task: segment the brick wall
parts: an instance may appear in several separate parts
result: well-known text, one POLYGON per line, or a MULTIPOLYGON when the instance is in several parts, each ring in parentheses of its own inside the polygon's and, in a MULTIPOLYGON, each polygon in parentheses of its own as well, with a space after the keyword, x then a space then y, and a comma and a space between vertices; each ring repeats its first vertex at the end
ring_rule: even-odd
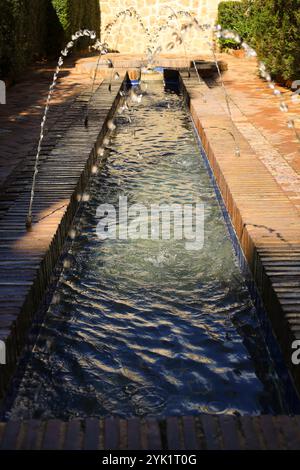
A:
MULTIPOLYGON (((172 12, 164 7, 170 4, 175 11, 184 10, 188 11, 198 19, 199 23, 214 24, 217 16, 217 10, 220 0, 175 0, 171 1, 167 0, 100 0, 102 40, 105 38, 111 48, 116 49, 120 52, 142 54, 146 49, 148 43, 142 28, 134 18, 121 19, 112 29, 110 34, 105 37, 105 29, 106 25, 113 21, 117 13, 122 11, 127 8, 134 7, 142 18, 145 26, 150 30, 151 34, 155 33, 155 29, 163 23, 172 12)), ((188 52, 192 54, 200 54, 208 51, 207 40, 203 32, 191 30, 185 34, 184 43, 188 52)), ((159 43, 163 48, 163 52, 168 53, 184 54, 184 45, 178 46, 169 51, 165 47, 174 40, 172 37, 172 30, 169 29, 160 35, 159 43)), ((180 21, 183 24, 188 22, 188 19, 182 17, 180 21)), ((173 23, 175 28, 178 27, 175 20, 173 23)))

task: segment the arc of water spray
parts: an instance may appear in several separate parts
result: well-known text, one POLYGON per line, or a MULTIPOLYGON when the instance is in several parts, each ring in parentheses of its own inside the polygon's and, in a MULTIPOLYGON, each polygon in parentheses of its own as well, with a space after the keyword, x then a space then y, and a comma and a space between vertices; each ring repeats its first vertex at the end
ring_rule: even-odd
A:
MULTIPOLYGON (((121 17, 122 17, 122 21, 120 21, 118 32, 115 43, 114 50, 115 51, 117 50, 121 32, 122 28, 126 18, 126 14, 127 13, 122 12, 118 15, 121 17)), ((113 74, 113 70, 112 70, 110 75, 109 90, 111 93, 113 74)), ((112 68, 114 68, 114 66, 112 63, 112 68)), ((126 10, 124 11, 126 12, 126 10)))
MULTIPOLYGON (((213 58, 221 83, 225 99, 227 110, 231 125, 232 129, 230 133, 233 137, 235 144, 235 154, 240 157, 240 148, 236 134, 236 129, 233 120, 230 104, 230 98, 223 80, 219 65, 213 46, 209 45, 213 58)), ((200 25, 196 19, 192 17, 192 16, 189 12, 185 12, 181 11, 176 13, 176 11, 170 6, 164 7, 172 10, 174 18, 176 18, 179 30, 180 30, 180 25, 178 19, 178 14, 184 14, 190 17, 192 21, 191 21, 190 25, 196 24, 199 29, 200 25)), ((193 59, 193 63, 199 82, 202 82, 195 62, 193 59)), ((203 94, 201 93, 205 102, 206 100, 203 94)), ((185 49, 185 54, 187 58, 186 46, 185 49)), ((181 34, 181 36, 184 45, 183 39, 181 34)))
MULTIPOLYGON (((201 25, 195 17, 193 17, 191 13, 187 11, 182 11, 182 10, 177 12, 171 7, 170 6, 166 6, 165 8, 169 8, 172 10, 173 14, 177 21, 178 26, 180 33, 180 37, 184 46, 185 50, 185 56, 187 60, 187 51, 185 41, 183 37, 181 25, 179 24, 178 17, 180 15, 189 17, 191 21, 190 26, 196 25, 197 29, 203 29, 203 30, 210 26, 211 29, 211 25, 207 25, 203 24, 201 25)), ((194 69, 195 69, 198 80, 201 84, 201 80, 195 60, 193 59, 192 61, 194 69)), ((202 93, 202 96, 205 103, 206 101, 205 96, 202 93)), ((190 78, 190 68, 188 72, 190 78)))
MULTIPOLYGON (((170 9, 172 12, 176 20, 178 29, 178 33, 179 37, 182 42, 183 47, 184 49, 185 59, 188 63, 188 58, 186 45, 181 30, 181 26, 179 21, 178 16, 174 8, 169 5, 167 5, 162 8, 170 9)), ((190 79, 190 66, 188 66, 188 75, 190 79)))
MULTIPOLYGON (((180 11, 176 13, 178 14, 176 15, 184 15, 189 17, 191 21, 190 26, 196 25, 197 29, 200 30, 200 29, 204 30, 208 28, 211 28, 211 25, 204 24, 200 24, 196 18, 192 16, 190 12, 186 11, 180 11)), ((201 84, 202 81, 195 61, 193 58, 192 62, 199 82, 201 84)), ((205 95, 201 92, 202 97, 204 102, 206 102, 206 100, 205 95)))
MULTIPOLYGON (((160 26, 156 32, 155 39, 158 40, 161 31, 166 29, 170 27, 173 29, 170 25, 170 23, 175 17, 177 21, 177 27, 180 32, 178 36, 180 38, 181 42, 185 47, 185 55, 186 61, 188 61, 187 56, 188 58, 187 51, 185 40, 182 33, 182 27, 179 23, 178 18, 180 16, 188 16, 191 20, 190 27, 195 26, 199 30, 206 30, 212 26, 208 24, 200 24, 196 18, 192 16, 190 12, 186 11, 180 11, 176 12, 172 7, 166 6, 162 8, 170 8, 172 11, 172 15, 168 17, 168 18, 164 25, 160 26)), ((195 60, 192 60, 193 66, 195 70, 199 83, 201 83, 201 78, 198 71, 195 60)), ((203 101, 206 102, 206 98, 204 94, 200 91, 203 101)), ((190 68, 189 70, 189 77, 190 75, 190 68)), ((176 43, 176 38, 175 41, 176 43)))
MULTIPOLYGON (((122 18, 118 32, 117 39, 115 45, 114 50, 117 50, 120 35, 123 24, 127 15, 135 18, 139 23, 144 31, 148 36, 150 35, 148 30, 145 26, 140 15, 138 13, 134 7, 127 8, 129 9, 121 11, 116 15, 114 20, 105 27, 105 33, 104 42, 100 44, 100 41, 96 44, 95 49, 99 49, 99 54, 94 74, 90 98, 87 105, 86 109, 86 113, 84 123, 86 127, 88 126, 89 114, 89 110, 90 106, 94 93, 95 85, 99 66, 102 55, 108 54, 108 38, 114 25, 116 25, 120 18, 122 18)), ((113 75, 113 70, 111 73, 109 85, 109 91, 111 91, 111 87, 113 75)), ((113 62, 109 59, 106 60, 110 68, 114 68, 113 62)))
MULTIPOLYGON (((222 86, 223 91, 225 98, 228 115, 229 116, 232 128, 232 131, 229 132, 233 139, 235 143, 236 150, 234 151, 238 157, 240 154, 240 149, 236 135, 236 129, 234 125, 230 104, 230 98, 223 80, 218 61, 213 47, 209 44, 213 57, 216 67, 222 86)), ((207 27, 211 27, 211 25, 200 25, 196 18, 191 15, 190 12, 184 11, 175 12, 173 8, 169 6, 165 8, 169 8, 172 10, 173 14, 177 19, 178 24, 178 15, 183 14, 181 15, 189 16, 191 20, 190 26, 196 25, 198 29, 202 28, 203 29, 207 29, 207 27)), ((198 69, 196 65, 195 60, 192 60, 193 64, 199 83, 201 83, 201 78, 199 74, 198 69)), ((205 103, 206 99, 203 93, 201 92, 202 97, 205 103)), ((179 23, 177 27, 180 27, 179 23)))
MULTIPOLYGON (((229 133, 234 138, 236 149, 236 155, 240 156, 240 148, 236 134, 236 130, 232 115, 230 103, 231 98, 224 83, 217 58, 214 49, 213 45, 209 43, 210 48, 221 84, 225 99, 227 111, 229 116, 232 128, 232 132, 229 133)), ((218 38, 222 37, 226 39, 234 39, 243 48, 249 57, 257 57, 256 51, 245 42, 241 40, 240 36, 236 32, 228 30, 224 30, 218 25, 215 32, 218 38)), ((266 79, 269 84, 270 89, 272 89, 275 96, 279 97, 280 101, 280 105, 279 107, 282 112, 288 112, 288 106, 286 103, 280 90, 275 87, 275 83, 273 82, 270 74, 267 70, 267 68, 263 62, 260 62, 259 68, 261 76, 266 79)), ((169 19, 169 21, 175 17, 178 19, 178 15, 182 14, 190 17, 192 21, 190 24, 192 26, 196 24, 197 28, 201 27, 196 18, 193 18, 189 11, 180 11, 176 12, 172 7, 167 6, 163 8, 168 8, 172 10, 173 14, 169 19)), ((292 129, 298 142, 300 143, 300 134, 296 128, 294 120, 290 119, 287 123, 288 127, 292 129)), ((201 81, 198 70, 194 60, 193 64, 199 81, 201 81)), ((168 22, 166 24, 158 29, 156 36, 158 37, 159 33, 162 29, 166 29, 168 22)), ((204 99, 205 100, 204 94, 202 95, 204 99)))
POLYGON ((147 28, 145 27, 141 17, 134 7, 131 7, 117 13, 119 14, 116 15, 114 20, 105 27, 106 37, 105 35, 106 40, 107 38, 110 34, 113 27, 118 21, 121 16, 125 16, 128 15, 135 18, 140 24, 145 33, 149 36, 150 36, 150 34, 147 28))
MULTIPOLYGON (((94 94, 95 86, 99 66, 102 56, 108 53, 108 51, 106 47, 108 45, 105 43, 103 44, 99 42, 97 42, 94 46, 95 49, 100 51, 99 52, 98 59, 96 65, 95 71, 93 76, 93 80, 91 89, 91 93, 86 107, 86 110, 84 122, 85 127, 87 127, 88 126, 90 105, 94 94)), ((108 58, 107 60, 109 64, 111 62, 108 58)))
MULTIPOLYGON (((90 105, 94 94, 95 85, 97 77, 99 65, 103 54, 104 55, 108 53, 108 44, 106 43, 106 39, 105 37, 103 45, 99 40, 99 43, 96 43, 95 48, 99 50, 98 60, 97 61, 93 77, 93 81, 92 84, 90 97, 87 104, 86 108, 86 112, 84 122, 85 127, 87 127, 88 126, 90 105)), ((112 27, 114 23, 111 23, 107 28, 107 33, 106 37, 109 34, 112 27)), ((111 60, 107 58, 107 62, 110 68, 113 68, 113 64, 111 60)), ((118 14, 117 13, 115 22, 116 23, 120 16, 122 12, 118 14)), ((109 88, 111 91, 112 74, 111 76, 109 86, 109 88)), ((119 33, 120 35, 120 31, 119 29, 119 33)), ((117 45, 115 48, 116 49, 117 45)))
POLYGON ((223 80, 221 72, 216 54, 213 47, 211 47, 211 51, 213 56, 218 75, 220 79, 221 84, 225 99, 227 110, 231 125, 232 129, 231 133, 233 137, 235 144, 235 152, 236 156, 240 156, 241 152, 240 153, 240 148, 236 134, 236 128, 234 124, 230 103, 230 98, 223 80))
POLYGON ((72 39, 61 52, 56 70, 54 74, 52 84, 50 85, 43 117, 41 125, 41 129, 35 161, 34 170, 31 189, 30 195, 30 199, 28 212, 26 220, 26 228, 30 229, 32 225, 32 211, 34 199, 35 192, 36 180, 38 173, 38 168, 41 150, 44 137, 45 126, 49 109, 52 96, 57 83, 58 76, 60 72, 61 68, 64 63, 64 58, 68 56, 69 53, 73 48, 75 44, 80 38, 86 36, 91 38, 89 39, 96 39, 96 33, 92 31, 86 29, 77 31, 72 37, 72 39))

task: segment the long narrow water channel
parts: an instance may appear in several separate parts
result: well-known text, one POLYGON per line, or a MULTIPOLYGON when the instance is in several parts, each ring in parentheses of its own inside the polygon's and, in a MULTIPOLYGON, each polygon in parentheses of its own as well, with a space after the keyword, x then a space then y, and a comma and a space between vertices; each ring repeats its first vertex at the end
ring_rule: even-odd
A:
POLYGON ((181 97, 164 91, 161 84, 153 84, 145 90, 142 102, 134 104, 131 125, 123 115, 117 118, 117 130, 113 132, 105 166, 102 172, 93 178, 88 190, 90 197, 81 214, 80 223, 81 230, 71 249, 74 262, 63 271, 54 296, 55 301, 49 307, 36 344, 26 364, 25 370, 12 406, 7 415, 10 419, 59 418, 117 415, 124 417, 182 415, 212 412, 234 414, 287 413, 292 410, 284 397, 285 384, 280 381, 260 327, 258 317, 237 262, 223 216, 193 132, 189 117, 183 106, 181 97), (128 204, 172 204, 203 203, 205 207, 205 238, 203 250, 187 251, 184 240, 99 240, 96 233, 98 205, 105 203, 118 205, 120 195, 128 197, 128 204))

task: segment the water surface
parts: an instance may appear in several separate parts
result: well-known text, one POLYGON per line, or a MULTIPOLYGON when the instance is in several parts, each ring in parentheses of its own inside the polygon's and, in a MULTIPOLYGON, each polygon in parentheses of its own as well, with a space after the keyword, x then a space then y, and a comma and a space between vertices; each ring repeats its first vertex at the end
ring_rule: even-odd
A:
POLYGON ((95 176, 89 188, 90 200, 86 203, 80 220, 81 232, 70 249, 75 262, 63 272, 54 298, 60 303, 53 303, 48 311, 36 345, 26 365, 24 376, 9 414, 9 418, 61 418, 116 415, 124 417, 147 416, 187 415, 205 412, 239 414, 282 413, 289 411, 283 396, 283 385, 278 378, 258 321, 258 317, 240 271, 217 199, 192 131, 189 118, 178 95, 163 92, 161 84, 149 86, 141 103, 133 106, 131 126, 122 115, 117 120, 117 129, 113 134, 107 161, 101 174, 95 176), (103 203, 117 204, 120 195, 127 196, 130 204, 205 203, 205 244, 201 251, 186 251, 185 241, 119 240, 100 241, 96 234, 96 208, 103 203))

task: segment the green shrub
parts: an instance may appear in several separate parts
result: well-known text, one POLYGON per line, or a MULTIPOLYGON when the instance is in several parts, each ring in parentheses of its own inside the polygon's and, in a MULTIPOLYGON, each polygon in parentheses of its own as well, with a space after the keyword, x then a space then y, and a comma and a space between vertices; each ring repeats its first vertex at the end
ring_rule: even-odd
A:
MULTIPOLYGON (((218 23, 225 29, 233 30, 240 34, 243 39, 255 49, 260 60, 264 61, 268 69, 275 78, 287 80, 300 78, 300 0, 243 0, 240 2, 221 2, 219 6, 218 23)), ((220 42, 221 49, 238 47, 231 41, 221 39, 220 42)))
POLYGON ((300 79, 300 0, 266 0, 262 2, 254 0, 251 13, 252 28, 255 44, 255 48, 260 59, 264 61, 272 75, 279 79, 300 79))
MULTIPOLYGON (((224 1, 219 3, 217 23, 221 25, 223 29, 226 29, 237 32, 243 39, 247 41, 249 37, 250 33, 250 27, 247 15, 248 15, 248 2, 224 1)), ((239 49, 241 46, 234 41, 229 39, 220 39, 219 42, 221 50, 230 49, 239 49)))

